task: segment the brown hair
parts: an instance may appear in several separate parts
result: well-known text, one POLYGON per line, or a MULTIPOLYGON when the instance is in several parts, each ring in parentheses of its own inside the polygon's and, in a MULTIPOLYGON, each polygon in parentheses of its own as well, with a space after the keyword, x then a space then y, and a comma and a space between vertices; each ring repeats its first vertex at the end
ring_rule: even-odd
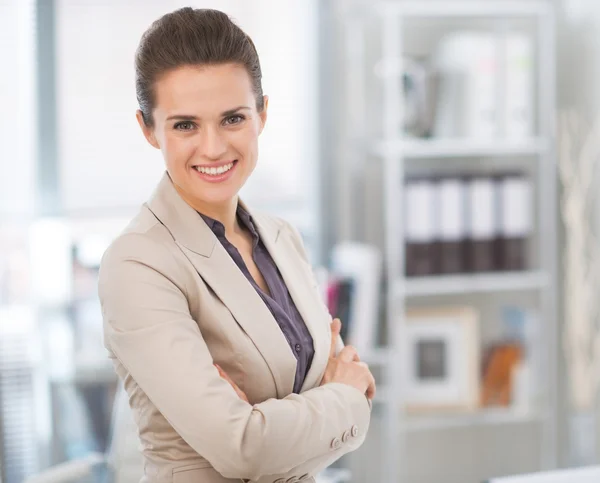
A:
POLYGON ((250 76, 258 110, 262 111, 264 104, 261 81, 262 75, 257 51, 250 37, 230 19, 228 15, 218 10, 185 7, 164 15, 153 23, 143 35, 135 55, 136 95, 145 124, 149 127, 153 125, 152 112, 155 106, 154 84, 161 75, 182 66, 215 65, 229 63, 235 63, 244 66, 250 76))

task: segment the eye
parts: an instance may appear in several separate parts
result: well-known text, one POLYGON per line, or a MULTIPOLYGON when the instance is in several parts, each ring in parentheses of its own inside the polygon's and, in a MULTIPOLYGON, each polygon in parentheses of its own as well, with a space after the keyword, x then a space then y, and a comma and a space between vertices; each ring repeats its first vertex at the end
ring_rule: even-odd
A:
POLYGON ((188 121, 179 121, 181 122, 177 122, 174 126, 174 129, 182 131, 188 131, 192 130, 195 126, 194 122, 188 121))
POLYGON ((241 123, 245 118, 243 115, 239 114, 234 114, 236 115, 229 116, 224 119, 223 124, 226 125, 235 125, 241 123))

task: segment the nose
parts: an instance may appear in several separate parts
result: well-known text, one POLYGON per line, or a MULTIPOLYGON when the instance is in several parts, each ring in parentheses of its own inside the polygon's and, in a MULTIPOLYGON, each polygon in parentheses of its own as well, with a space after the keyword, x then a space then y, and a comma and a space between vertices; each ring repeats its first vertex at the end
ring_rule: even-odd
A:
POLYGON ((221 158, 227 152, 227 144, 223 134, 216 128, 208 125, 203 131, 201 136, 199 149, 206 158, 217 160, 221 158))

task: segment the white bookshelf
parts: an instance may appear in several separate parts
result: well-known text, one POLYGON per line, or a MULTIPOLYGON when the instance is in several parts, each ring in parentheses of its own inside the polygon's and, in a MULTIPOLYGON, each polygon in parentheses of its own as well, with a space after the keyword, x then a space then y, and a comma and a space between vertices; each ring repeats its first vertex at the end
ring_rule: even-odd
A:
MULTIPOLYGON (((401 434, 404 431, 410 432, 431 431, 437 431, 456 428, 457 429, 468 427, 519 424, 534 424, 545 423, 550 413, 533 408, 502 408, 480 409, 467 412, 452 412, 429 415, 425 414, 414 414, 406 415, 399 430, 401 434)), ((378 388, 374 401, 377 405, 394 403, 390 393, 386 388, 378 388)))
POLYGON ((532 411, 523 411, 508 409, 503 409, 499 410, 484 410, 467 414, 450 415, 429 417, 421 416, 415 416, 406 419, 405 430, 409 432, 430 431, 435 431, 476 426, 492 426, 497 425, 502 426, 514 424, 536 424, 544 422, 545 418, 545 414, 532 411))
POLYGON ((395 297, 417 297, 460 294, 511 292, 537 290, 548 286, 550 281, 548 274, 542 271, 524 272, 486 273, 470 275, 450 275, 402 278, 397 280, 393 291, 395 297))
MULTIPOLYGON (((556 169, 554 159, 554 19, 551 4, 540 0, 522 1, 509 0, 469 1, 391 1, 363 4, 365 8, 353 11, 347 23, 353 35, 347 37, 348 49, 357 49, 364 55, 367 19, 376 21, 381 53, 375 64, 382 85, 380 115, 383 134, 379 139, 365 139, 364 131, 351 133, 356 145, 363 146, 362 154, 381 160, 385 266, 387 270, 386 319, 385 337, 389 345, 366 354, 363 359, 383 372, 383 378, 379 381, 375 403, 382 420, 380 463, 382 482, 407 483, 407 438, 411 433, 458 428, 534 424, 540 426, 540 470, 557 466, 557 386, 558 330, 556 298, 557 294, 557 217, 556 169), (543 321, 545 365, 544 406, 527 410, 511 408, 494 410, 484 409, 468 413, 440 414, 416 416, 404 411, 401 348, 406 325, 405 309, 412 300, 421 297, 511 294, 531 293, 538 300, 536 310, 543 321), (484 20, 500 32, 509 20, 524 20, 535 24, 534 44, 535 78, 543 80, 534 90, 537 125, 534 136, 517 140, 498 139, 417 139, 403 136, 398 132, 403 120, 403 98, 400 81, 403 70, 404 25, 417 19, 436 20, 427 28, 437 28, 447 19, 453 26, 464 20, 468 28, 470 20, 484 20), (480 158, 493 158, 502 164, 505 159, 512 166, 535 167, 535 213, 537 237, 533 239, 537 262, 532 270, 521 272, 487 273, 418 277, 405 277, 403 191, 405 174, 414 161, 436 162, 447 171, 452 165, 444 161, 459 157, 464 168, 472 160, 476 169, 480 158)), ((366 92, 367 63, 353 52, 347 52, 350 61, 349 86, 356 98, 366 92)))
POLYGON ((375 143, 371 150, 373 154, 383 157, 400 155, 406 158, 420 159, 427 158, 482 157, 527 156, 538 155, 546 151, 548 144, 545 139, 533 138, 532 139, 508 142, 495 141, 461 140, 454 139, 432 140, 408 139, 409 140, 396 139, 375 143))

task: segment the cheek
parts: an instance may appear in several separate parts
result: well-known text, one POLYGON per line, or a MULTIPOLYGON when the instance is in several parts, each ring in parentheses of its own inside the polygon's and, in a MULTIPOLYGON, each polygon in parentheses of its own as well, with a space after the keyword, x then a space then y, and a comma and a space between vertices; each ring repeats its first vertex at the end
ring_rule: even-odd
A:
POLYGON ((186 139, 179 136, 171 135, 167 134, 164 138, 161 148, 164 158, 169 165, 175 166, 180 164, 183 165, 193 154, 195 147, 190 137, 186 139))
POLYGON ((253 128, 249 128, 236 133, 235 139, 232 139, 232 143, 237 151, 242 154, 247 161, 255 162, 258 151, 258 132, 253 128))

